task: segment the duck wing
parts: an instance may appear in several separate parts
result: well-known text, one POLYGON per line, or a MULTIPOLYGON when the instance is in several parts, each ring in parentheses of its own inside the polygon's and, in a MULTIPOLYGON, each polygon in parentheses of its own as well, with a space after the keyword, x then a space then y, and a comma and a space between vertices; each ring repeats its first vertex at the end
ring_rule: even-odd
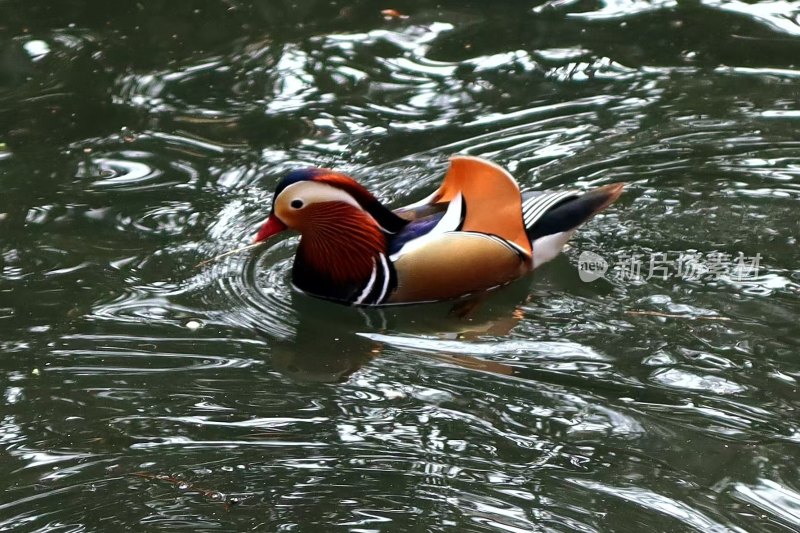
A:
POLYGON ((522 200, 519 187, 515 179, 501 167, 489 161, 474 156, 456 156, 450 159, 450 165, 441 186, 433 194, 418 202, 395 211, 399 216, 410 219, 421 219, 436 215, 442 206, 446 206, 446 212, 431 230, 476 232, 496 236, 506 241, 528 258, 531 256, 531 246, 522 217, 522 200))

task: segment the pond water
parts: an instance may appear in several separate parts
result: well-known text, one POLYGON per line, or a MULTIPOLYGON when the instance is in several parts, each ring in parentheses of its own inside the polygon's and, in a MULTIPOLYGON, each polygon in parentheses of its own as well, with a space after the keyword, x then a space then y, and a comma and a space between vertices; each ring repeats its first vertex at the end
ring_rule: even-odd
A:
POLYGON ((193 531, 800 531, 800 268, 800 2, 559 0, 547 2, 248 2, 68 1, 0 3, 0 441, 0 529, 28 531, 188 530, 193 531), (361 311, 294 295, 287 280, 296 237, 196 268, 198 262, 247 243, 269 210, 273 187, 290 168, 331 166, 354 175, 392 207, 418 200, 433 191, 455 152, 486 157, 508 168, 527 189, 590 187, 620 181, 628 183, 621 200, 582 228, 565 255, 490 298, 469 318, 454 318, 447 304, 361 311), (579 258, 590 251, 610 265, 604 278, 584 283, 579 258))

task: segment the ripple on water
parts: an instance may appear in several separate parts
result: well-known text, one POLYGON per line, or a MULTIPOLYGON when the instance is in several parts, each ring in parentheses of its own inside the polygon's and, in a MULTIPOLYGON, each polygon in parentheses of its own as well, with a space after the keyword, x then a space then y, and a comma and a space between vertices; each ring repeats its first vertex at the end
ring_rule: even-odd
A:
POLYGON ((260 360, 235 356, 235 350, 225 349, 226 345, 247 344, 259 344, 254 341, 243 339, 217 338, 206 336, 201 337, 206 346, 220 346, 217 351, 229 355, 211 355, 195 347, 198 337, 163 337, 126 335, 70 335, 62 337, 61 343, 50 350, 51 361, 46 371, 80 375, 144 375, 156 373, 210 371, 221 368, 243 368, 261 364, 260 360))
POLYGON ((800 493, 785 484, 762 478, 753 484, 737 483, 731 487, 731 497, 735 499, 758 508, 772 516, 776 517, 785 525, 792 527, 800 522, 800 493))
POLYGON ((125 150, 116 153, 108 154, 114 157, 87 156, 78 165, 76 177, 91 180, 92 189, 99 192, 149 192, 180 187, 192 187, 198 180, 198 172, 191 163, 179 160, 166 161, 153 153, 135 150, 125 150))
MULTIPOLYGON (((0 214, 3 235, 0 289, 6 371, 0 434, 8 459, 0 473, 15 477, 2 509, 4 527, 55 529, 70 524, 126 523, 168 528, 260 530, 278 524, 290 528, 605 531, 641 525, 708 531, 791 529, 800 520, 796 457, 798 268, 795 203, 799 186, 795 65, 798 6, 783 2, 548 2, 540 6, 415 9, 385 22, 373 6, 283 8, 232 1, 206 32, 183 20, 206 20, 206 12, 187 14, 179 4, 127 12, 134 33, 98 11, 99 30, 41 31, 34 27, 2 56, 0 74, 10 91, 0 96, 0 118, 11 124, 9 148, 0 143, 0 179, 16 194, 0 214), (457 152, 489 157, 512 170, 525 188, 588 187, 625 180, 626 195, 575 235, 574 248, 530 278, 488 299, 479 315, 465 322, 446 317, 449 306, 360 312, 293 294, 289 280, 294 237, 195 268, 194 264, 243 244, 269 211, 271 192, 280 176, 295 166, 334 166, 351 172, 393 206, 421 198, 440 180, 448 156, 457 152), (626 254, 762 253, 762 271, 747 280, 731 272, 719 277, 579 281, 575 262, 585 249, 618 264, 626 254), (58 134, 85 139, 21 144, 16 139, 52 140, 41 116, 71 116, 73 98, 105 112, 77 113, 101 124, 64 119, 58 134), (55 146, 59 156, 28 162, 31 145, 55 146), (164 40, 159 31, 145 22, 170 20, 164 40), (58 75, 92 71, 92 79, 58 75)), ((69 16, 94 27, 78 10, 69 16)))
POLYGON ((196 282, 203 287, 203 301, 214 310, 211 314, 215 320, 242 328, 253 329, 270 338, 290 338, 294 336, 297 322, 296 314, 292 302, 292 291, 288 277, 291 260, 285 256, 293 250, 284 240, 283 243, 274 245, 265 253, 251 255, 231 261, 227 260, 216 264, 200 275, 196 282))

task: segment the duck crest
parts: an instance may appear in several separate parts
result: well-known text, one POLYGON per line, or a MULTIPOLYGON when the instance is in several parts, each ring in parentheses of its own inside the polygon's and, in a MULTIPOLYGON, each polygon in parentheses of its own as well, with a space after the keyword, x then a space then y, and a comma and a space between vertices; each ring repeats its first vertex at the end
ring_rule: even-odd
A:
POLYGON ((380 227, 387 233, 394 234, 401 230, 408 222, 387 208, 370 192, 362 185, 346 175, 330 171, 314 175, 314 181, 327 184, 345 191, 352 196, 361 207, 374 218, 380 227))
POLYGON ((304 229, 293 269, 293 282, 301 290, 333 299, 348 300, 358 293, 370 277, 381 254, 385 254, 387 246, 386 238, 379 227, 369 214, 353 206, 339 202, 324 202, 307 207, 308 224, 304 229))

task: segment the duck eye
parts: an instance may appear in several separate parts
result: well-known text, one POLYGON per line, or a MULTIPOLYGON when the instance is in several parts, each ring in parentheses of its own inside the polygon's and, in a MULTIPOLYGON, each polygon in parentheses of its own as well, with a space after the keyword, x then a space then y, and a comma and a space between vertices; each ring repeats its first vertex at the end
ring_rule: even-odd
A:
POLYGON ((295 209, 299 209, 303 207, 303 201, 298 199, 295 199, 290 203, 291 207, 295 209))

